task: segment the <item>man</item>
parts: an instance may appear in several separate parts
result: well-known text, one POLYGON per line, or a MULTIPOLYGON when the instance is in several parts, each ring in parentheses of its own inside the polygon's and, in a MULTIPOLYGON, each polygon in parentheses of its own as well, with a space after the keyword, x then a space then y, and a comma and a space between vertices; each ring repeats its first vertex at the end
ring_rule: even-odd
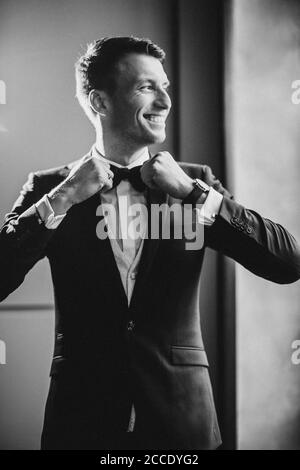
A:
POLYGON ((96 130, 96 142, 86 157, 63 167, 31 174, 1 231, 1 267, 0 300, 4 298, 21 284, 26 274, 39 259, 47 256, 50 263, 54 288, 56 317, 54 354, 50 373, 51 381, 46 407, 41 449, 215 449, 221 442, 208 372, 208 363, 201 335, 199 305, 199 282, 205 247, 211 247, 234 259, 259 276, 277 283, 292 283, 300 278, 300 251, 295 239, 281 226, 238 204, 205 165, 177 163, 167 151, 150 157, 147 146, 165 140, 165 122, 172 105, 167 90, 169 83, 163 67, 165 53, 148 39, 126 38, 105 38, 94 42, 76 64, 77 94, 80 103, 96 130), (125 228, 131 216, 121 208, 125 197, 129 207, 139 204, 150 209, 156 204, 165 209, 176 203, 192 205, 192 225, 204 229, 204 246, 194 250, 187 249, 185 237, 151 237, 153 222, 149 214, 142 211, 136 237, 128 237, 125 228), (103 206, 113 208, 111 214, 103 215, 103 206), (109 238, 99 226, 103 221, 109 238))

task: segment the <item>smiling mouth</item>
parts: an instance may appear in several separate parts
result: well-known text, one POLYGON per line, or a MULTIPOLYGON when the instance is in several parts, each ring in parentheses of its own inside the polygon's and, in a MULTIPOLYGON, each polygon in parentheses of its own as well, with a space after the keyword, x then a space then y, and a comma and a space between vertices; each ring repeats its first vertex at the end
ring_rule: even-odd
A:
POLYGON ((165 124, 165 117, 163 116, 152 114, 145 114, 144 117, 149 121, 158 124, 165 124))

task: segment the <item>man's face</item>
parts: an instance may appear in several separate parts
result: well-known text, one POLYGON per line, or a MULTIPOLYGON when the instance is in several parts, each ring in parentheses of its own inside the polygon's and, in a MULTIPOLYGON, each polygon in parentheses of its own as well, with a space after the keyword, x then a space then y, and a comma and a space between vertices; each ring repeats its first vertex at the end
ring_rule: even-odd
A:
POLYGON ((117 138, 125 143, 147 146, 156 143, 160 143, 164 141, 166 136, 165 131, 165 122, 171 107, 171 101, 167 91, 169 84, 167 76, 160 61, 151 56, 141 54, 131 53, 122 58, 118 65, 118 74, 116 78, 116 88, 114 94, 109 98, 110 104, 109 112, 107 117, 108 121, 109 129, 117 138))

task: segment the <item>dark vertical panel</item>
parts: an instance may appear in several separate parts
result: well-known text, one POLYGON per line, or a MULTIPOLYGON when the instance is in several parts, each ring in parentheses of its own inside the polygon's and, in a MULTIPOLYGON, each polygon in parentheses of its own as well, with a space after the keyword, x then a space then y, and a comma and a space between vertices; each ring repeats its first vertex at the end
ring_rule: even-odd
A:
MULTIPOLYGON (((237 406, 236 375, 236 294, 235 263, 231 260, 219 255, 219 275, 218 279, 219 289, 219 309, 220 313, 219 322, 219 326, 222 333, 219 337, 219 359, 222 360, 222 366, 219 371, 222 387, 219 391, 219 400, 221 412, 220 418, 222 427, 224 431, 223 442, 224 449, 236 449, 237 445, 237 406)), ((230 50, 232 27, 232 4, 231 0, 225 0, 223 3, 221 24, 223 44, 222 51, 222 86, 221 84, 223 126, 222 130, 223 144, 223 149, 221 161, 221 172, 224 183, 234 195, 234 168, 232 159, 228 152, 229 147, 228 142, 229 131, 228 129, 226 103, 228 91, 227 89, 228 63, 230 60, 230 50)))
MULTIPOLYGON (((224 17, 223 2, 215 0, 208 2, 193 0, 187 2, 179 0, 179 28, 180 32, 179 57, 179 96, 180 160, 210 165, 215 175, 228 187, 224 139, 224 89, 223 70, 224 64, 223 21, 224 17)), ((235 370, 234 277, 233 265, 218 254, 208 250, 204 265, 201 286, 201 308, 203 332, 211 366, 211 376, 225 448, 235 448, 235 370)))

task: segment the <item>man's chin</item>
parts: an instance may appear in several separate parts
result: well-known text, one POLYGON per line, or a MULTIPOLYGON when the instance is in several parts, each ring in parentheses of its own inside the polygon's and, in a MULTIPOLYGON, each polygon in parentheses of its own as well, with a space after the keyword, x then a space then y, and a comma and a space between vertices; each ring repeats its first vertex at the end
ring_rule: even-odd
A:
POLYGON ((160 132, 162 133, 154 133, 149 136, 151 138, 151 142, 147 145, 160 144, 164 142, 166 138, 166 133, 164 132, 160 132))
POLYGON ((151 131, 147 129, 147 131, 145 131, 138 136, 136 136, 136 137, 140 144, 147 146, 158 144, 160 144, 164 142, 166 138, 166 134, 165 130, 156 131, 151 131))

